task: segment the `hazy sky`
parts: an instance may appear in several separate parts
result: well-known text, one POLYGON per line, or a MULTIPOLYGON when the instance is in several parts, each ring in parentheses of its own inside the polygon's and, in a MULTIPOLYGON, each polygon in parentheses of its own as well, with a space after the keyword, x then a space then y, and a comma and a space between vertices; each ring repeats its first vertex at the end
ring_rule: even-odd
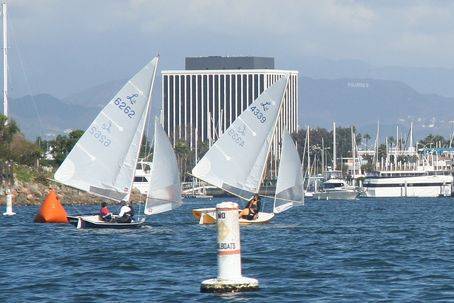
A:
POLYGON ((61 97, 88 87, 110 81, 129 77, 157 53, 161 53, 161 69, 184 68, 184 56, 221 55, 246 55, 275 56, 277 67, 292 68, 302 56, 314 56, 335 59, 359 59, 375 65, 433 66, 454 67, 454 1, 390 1, 269 0, 206 1, 172 0, 9 0, 11 74, 11 95, 46 92, 61 97), (28 80, 30 89, 24 82, 25 76, 28 80))

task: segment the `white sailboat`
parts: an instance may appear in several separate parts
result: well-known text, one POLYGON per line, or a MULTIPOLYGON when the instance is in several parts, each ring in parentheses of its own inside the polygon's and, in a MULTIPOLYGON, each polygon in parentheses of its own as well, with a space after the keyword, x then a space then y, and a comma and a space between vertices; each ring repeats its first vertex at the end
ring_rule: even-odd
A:
MULTIPOLYGON (((267 159, 288 79, 288 77, 283 77, 267 89, 242 112, 237 118, 212 146, 192 170, 194 176, 225 191, 245 200, 250 200, 254 194, 258 193, 264 176, 267 159)), ((193 215, 202 223, 215 223, 215 208, 193 209, 193 215)), ((256 222, 267 222, 273 218, 274 213, 268 213, 260 212, 256 222)), ((240 219, 240 223, 252 223, 248 220, 240 219)))
POLYGON ((304 204, 303 177, 301 167, 301 161, 296 147, 289 133, 285 129, 282 138, 282 143, 281 158, 279 164, 277 181, 273 207, 273 211, 275 214, 280 213, 289 209, 296 203, 300 204, 304 204))
MULTIPOLYGON (((142 138, 151 101, 152 90, 159 59, 156 57, 131 78, 102 110, 75 145, 54 175, 55 180, 61 183, 98 196, 116 201, 128 201, 130 197, 134 175, 141 145, 142 138)), ((90 216, 77 216, 78 227, 97 227, 126 228, 137 227, 144 222, 122 223, 108 223, 101 221, 98 215, 90 216)))
POLYGON ((171 210, 182 205, 180 177, 176 156, 169 140, 159 121, 159 118, 155 118, 155 125, 154 144, 153 161, 151 167, 151 178, 149 185, 144 212, 147 215, 153 215, 171 210))

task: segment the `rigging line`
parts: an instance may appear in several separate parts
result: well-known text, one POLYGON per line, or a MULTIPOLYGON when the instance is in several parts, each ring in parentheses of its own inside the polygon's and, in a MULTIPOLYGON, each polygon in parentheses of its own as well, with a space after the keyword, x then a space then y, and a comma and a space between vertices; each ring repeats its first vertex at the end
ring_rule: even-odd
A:
POLYGON ((14 49, 18 56, 22 72, 26 83, 27 89, 30 95, 33 105, 33 107, 37 116, 39 124, 40 127, 39 132, 42 138, 44 139, 44 129, 41 117, 38 110, 37 103, 33 94, 32 95, 32 91, 29 79, 26 73, 25 72, 25 67, 18 41, 15 38, 15 32, 14 27, 11 21, 10 22, 10 27, 12 34, 11 36, 13 44, 13 45, 17 46, 14 49))

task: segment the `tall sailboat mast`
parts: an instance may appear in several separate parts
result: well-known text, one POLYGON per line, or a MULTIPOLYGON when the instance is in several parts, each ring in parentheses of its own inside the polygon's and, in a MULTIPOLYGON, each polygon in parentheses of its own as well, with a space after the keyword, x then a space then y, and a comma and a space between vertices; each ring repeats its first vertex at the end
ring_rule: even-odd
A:
POLYGON ((336 154, 336 124, 337 123, 333 122, 333 171, 336 170, 336 161, 337 163, 336 154))
POLYGON ((307 168, 308 173, 307 174, 309 177, 311 174, 311 169, 310 152, 310 128, 308 125, 307 130, 307 154, 308 158, 307 163, 308 167, 307 168))
POLYGON ((325 171, 325 155, 324 140, 322 136, 321 140, 322 146, 321 162, 322 162, 321 172, 324 173, 325 171))
POLYGON ((3 113, 7 118, 8 116, 8 71, 7 50, 7 3, 5 2, 3 3, 2 3, 3 25, 3 102, 3 113))
POLYGON ((351 138, 352 150, 353 168, 353 184, 355 187, 356 169, 356 141, 355 134, 353 126, 351 126, 351 138))
POLYGON ((374 152, 373 161, 374 169, 377 169, 378 155, 379 142, 380 132, 380 128, 379 121, 377 121, 377 128, 374 145, 374 152))

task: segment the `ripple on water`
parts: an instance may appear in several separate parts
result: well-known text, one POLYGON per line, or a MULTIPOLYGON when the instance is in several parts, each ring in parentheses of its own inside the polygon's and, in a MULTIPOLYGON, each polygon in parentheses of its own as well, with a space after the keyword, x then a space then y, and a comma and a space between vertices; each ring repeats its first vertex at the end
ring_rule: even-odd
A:
MULTIPOLYGON (((190 209, 215 205, 221 199, 205 200, 192 199, 182 207, 171 213, 151 217, 145 227, 139 230, 78 230, 68 225, 49 225, 31 223, 37 207, 16 207, 17 215, 10 218, 0 217, 0 231, 2 269, 0 276, 0 302, 24 302, 28 301, 51 302, 61 301, 80 302, 164 302, 210 301, 242 302, 263 301, 268 302, 335 301, 351 302, 382 301, 454 301, 454 199, 407 199, 359 200, 355 202, 323 201, 308 201, 305 205, 279 215, 270 224, 241 227, 243 274, 259 279, 261 290, 256 293, 229 294, 223 295, 203 294, 199 292, 201 281, 216 276, 216 226, 200 226, 192 217, 190 209)), ((81 213, 95 210, 96 206, 77 207, 81 213)))

